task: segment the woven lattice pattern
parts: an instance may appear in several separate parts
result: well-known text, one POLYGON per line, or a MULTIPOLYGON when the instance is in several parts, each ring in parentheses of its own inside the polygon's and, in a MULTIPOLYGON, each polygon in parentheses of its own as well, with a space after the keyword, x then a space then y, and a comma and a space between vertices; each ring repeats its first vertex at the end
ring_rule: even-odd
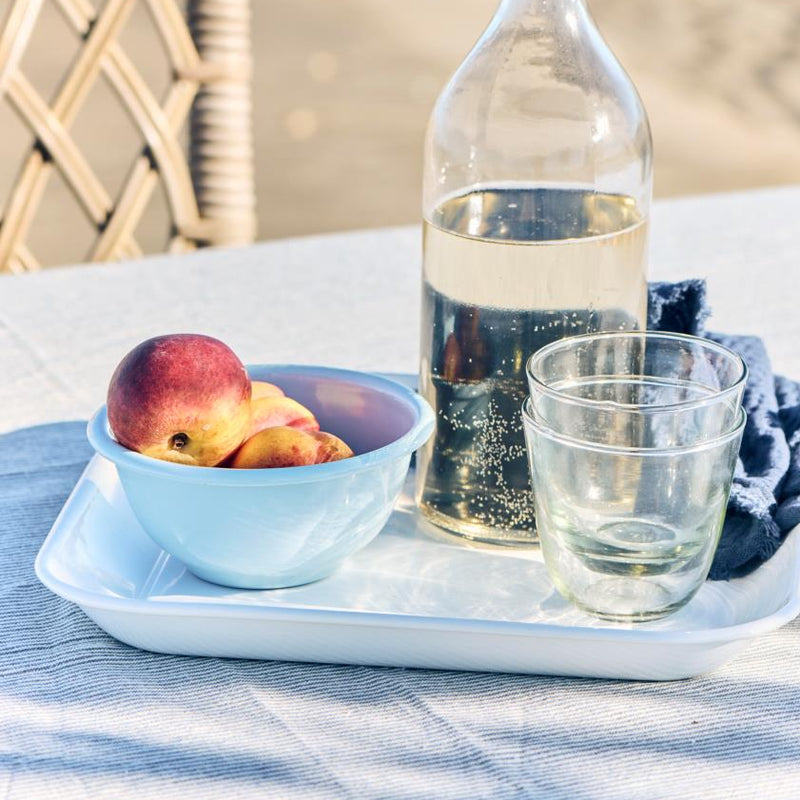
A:
POLYGON ((96 232, 87 260, 108 261, 141 255, 142 250, 135 237, 137 225, 158 182, 162 181, 173 225, 167 249, 180 252, 204 245, 242 244, 253 240, 255 230, 250 85, 249 0, 190 0, 187 17, 175 0, 106 0, 98 10, 87 0, 48 0, 56 5, 82 43, 54 97, 47 103, 20 68, 44 0, 13 0, 0 37, 0 92, 33 134, 33 142, 4 205, 0 225, 0 271, 21 272, 39 268, 34 243, 28 240, 31 226, 53 171, 58 171, 96 232), (145 145, 131 155, 131 168, 115 197, 107 190, 69 131, 94 83, 104 79, 114 91, 145 145), (169 59, 173 79, 165 96, 157 99, 119 43, 119 35, 136 3, 145 3, 169 59), (190 121, 190 151, 188 159, 180 143, 180 131, 188 117, 190 121))

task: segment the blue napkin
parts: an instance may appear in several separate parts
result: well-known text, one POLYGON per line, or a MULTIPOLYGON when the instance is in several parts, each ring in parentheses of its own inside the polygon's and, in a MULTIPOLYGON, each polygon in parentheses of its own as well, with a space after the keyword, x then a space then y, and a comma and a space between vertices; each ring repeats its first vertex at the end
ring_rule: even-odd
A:
POLYGON ((749 375, 743 398, 743 404, 748 416, 722 534, 709 577, 716 580, 725 580, 748 573, 774 554, 787 532, 800 523, 800 384, 780 376, 774 376, 763 342, 757 337, 705 333, 704 325, 709 314, 704 280, 691 280, 678 283, 650 283, 649 291, 648 328, 708 337, 738 352, 748 364, 749 375))

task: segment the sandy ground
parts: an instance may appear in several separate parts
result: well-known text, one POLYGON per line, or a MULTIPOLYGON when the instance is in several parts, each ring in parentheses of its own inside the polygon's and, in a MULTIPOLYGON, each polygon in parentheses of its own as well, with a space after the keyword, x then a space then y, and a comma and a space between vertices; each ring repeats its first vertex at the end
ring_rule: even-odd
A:
MULTIPOLYGON (((254 99, 260 238, 415 222, 418 218, 422 135, 434 97, 494 12, 495 0, 252 0, 255 59, 254 99)), ((602 31, 637 84, 650 115, 656 147, 656 195, 661 196, 800 182, 800 0, 589 0, 602 31)), ((121 181, 138 142, 108 89, 99 86, 75 124, 76 137, 112 190, 121 181)), ((91 234, 63 185, 53 180, 31 235, 36 252, 49 264, 81 260, 91 234)), ((39 32, 24 63, 29 76, 48 98, 78 45, 46 1, 39 32)), ((144 10, 137 10, 122 41, 153 85, 164 87, 167 66, 153 47, 152 29, 144 10)), ((0 187, 5 193, 30 138, 5 103, 0 110, 0 187)), ((149 250, 158 250, 166 229, 164 199, 159 197, 142 224, 140 238, 149 250)), ((0 0, 3 15, 11 0, 0 0)))

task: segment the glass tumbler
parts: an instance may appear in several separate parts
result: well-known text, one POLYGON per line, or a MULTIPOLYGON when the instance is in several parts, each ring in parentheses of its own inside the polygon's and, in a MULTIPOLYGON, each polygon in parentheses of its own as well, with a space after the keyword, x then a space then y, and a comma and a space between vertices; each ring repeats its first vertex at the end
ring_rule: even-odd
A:
POLYGON ((532 394, 522 409, 531 472, 537 525, 546 567, 559 592, 588 612, 612 621, 645 621, 672 613, 689 601, 707 577, 721 530, 745 420, 740 401, 747 368, 736 354, 691 337, 669 336, 665 351, 663 334, 642 333, 629 335, 599 334, 551 344, 532 357, 528 369, 532 394))
POLYGON ((531 400, 531 414, 537 422, 555 431, 600 444, 646 447, 666 447, 685 446, 712 439, 730 430, 737 422, 747 375, 747 366, 737 353, 710 340, 681 334, 648 332, 610 332, 573 337, 543 348, 529 358, 526 369, 531 400))

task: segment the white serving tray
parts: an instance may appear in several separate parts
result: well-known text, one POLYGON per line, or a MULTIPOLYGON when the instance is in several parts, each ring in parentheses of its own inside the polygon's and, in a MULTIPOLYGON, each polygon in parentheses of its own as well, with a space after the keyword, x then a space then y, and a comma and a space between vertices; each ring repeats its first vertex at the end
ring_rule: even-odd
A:
POLYGON ((437 539, 433 529, 415 512, 409 483, 385 529, 368 547, 351 557, 334 576, 304 587, 278 590, 237 590, 210 584, 194 576, 149 539, 131 513, 113 465, 96 455, 78 482, 36 558, 36 574, 54 592, 77 605, 110 635, 136 647, 164 653, 297 661, 652 680, 682 679, 714 669, 734 657, 756 636, 777 628, 800 613, 800 532, 794 531, 777 555, 750 576, 729 582, 707 582, 691 603, 675 615, 655 622, 633 625, 606 624, 574 609, 553 590, 537 551, 477 550, 437 539))

